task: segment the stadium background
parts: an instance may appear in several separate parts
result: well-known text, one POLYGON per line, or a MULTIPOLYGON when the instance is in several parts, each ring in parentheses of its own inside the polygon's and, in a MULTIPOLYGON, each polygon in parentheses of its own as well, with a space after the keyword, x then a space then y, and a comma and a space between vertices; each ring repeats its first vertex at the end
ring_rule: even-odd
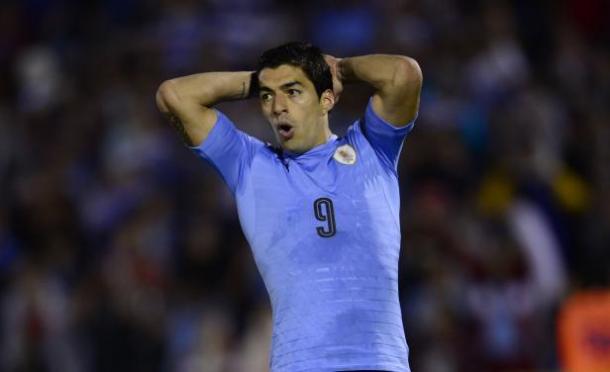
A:
MULTIPOLYGON (((610 6, 603 0, 511 1, 426 0, 331 1, 217 0, 112 0, 104 1, 4 0, 0 4, 0 371, 266 371, 270 328, 268 299, 240 229, 230 194, 213 171, 191 155, 154 108, 154 93, 161 80, 198 71, 251 69, 260 51, 290 40, 309 40, 338 57, 377 52, 406 54, 418 60, 425 74, 419 119, 404 148, 401 163, 403 249, 400 265, 400 296, 414 371, 546 371, 559 369, 556 317, 565 299, 580 291, 610 287, 610 6)), ((362 113, 370 89, 350 85, 331 116, 331 125, 338 134, 362 113)), ((222 108, 247 133, 269 140, 271 134, 255 102, 222 104, 222 108)))

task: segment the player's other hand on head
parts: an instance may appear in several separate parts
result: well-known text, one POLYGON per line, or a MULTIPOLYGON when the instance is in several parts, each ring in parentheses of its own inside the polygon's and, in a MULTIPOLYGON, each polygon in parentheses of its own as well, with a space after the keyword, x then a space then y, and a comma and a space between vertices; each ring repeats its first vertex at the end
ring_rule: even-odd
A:
POLYGON ((324 58, 330 68, 332 76, 333 84, 333 92, 335 96, 335 103, 338 102, 340 96, 343 90, 343 85, 341 73, 339 67, 339 63, 341 59, 328 54, 324 54, 324 58))

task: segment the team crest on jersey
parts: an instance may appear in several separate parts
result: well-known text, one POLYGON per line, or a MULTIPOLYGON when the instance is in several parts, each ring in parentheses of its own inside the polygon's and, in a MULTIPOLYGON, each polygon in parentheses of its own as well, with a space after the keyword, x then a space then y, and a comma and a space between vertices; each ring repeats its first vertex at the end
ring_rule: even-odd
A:
POLYGON ((334 159, 340 163, 348 165, 353 165, 356 161, 356 153, 353 147, 348 144, 346 144, 337 148, 333 156, 334 159))

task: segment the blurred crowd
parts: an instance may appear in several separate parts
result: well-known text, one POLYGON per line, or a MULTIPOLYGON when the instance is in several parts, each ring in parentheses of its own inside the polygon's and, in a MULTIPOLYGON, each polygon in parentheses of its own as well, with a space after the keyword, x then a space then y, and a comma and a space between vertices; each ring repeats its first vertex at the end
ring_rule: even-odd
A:
MULTIPOLYGON (((610 289, 610 5, 604 0, 510 1, 430 0, 311 1, 302 3, 274 0, 96 0, 4 0, 0 6, 0 370, 9 372, 154 371, 200 372, 267 371, 271 325, 268 298, 241 230, 231 195, 213 169, 192 154, 155 109, 155 89, 165 79, 203 71, 253 69, 257 56, 264 50, 290 40, 308 40, 337 57, 373 53, 392 53, 413 56, 423 69, 424 81, 419 118, 403 149, 399 172, 402 192, 402 253, 400 263, 400 296, 413 371, 547 371, 561 368, 557 345, 557 315, 565 299, 581 290, 610 289)), ((331 128, 339 135, 363 113, 370 88, 350 84, 331 115, 331 128)), ((266 141, 273 138, 255 100, 219 105, 241 129, 266 141)))

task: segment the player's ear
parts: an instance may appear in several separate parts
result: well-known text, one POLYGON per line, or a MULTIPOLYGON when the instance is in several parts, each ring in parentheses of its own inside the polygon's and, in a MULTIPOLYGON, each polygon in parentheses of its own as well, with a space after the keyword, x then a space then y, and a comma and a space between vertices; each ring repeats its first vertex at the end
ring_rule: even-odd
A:
POLYGON ((324 91, 321 95, 320 100, 321 107, 324 114, 327 114, 334 106, 336 101, 334 93, 329 89, 324 91))

